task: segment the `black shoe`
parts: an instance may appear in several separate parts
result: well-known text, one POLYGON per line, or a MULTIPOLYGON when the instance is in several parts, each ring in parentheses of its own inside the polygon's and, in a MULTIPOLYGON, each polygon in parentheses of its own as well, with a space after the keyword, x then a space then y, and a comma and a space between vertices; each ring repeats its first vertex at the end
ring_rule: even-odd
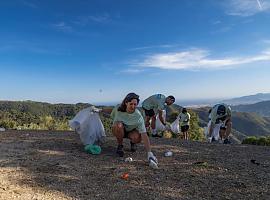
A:
POLYGON ((130 141, 131 152, 135 152, 137 149, 137 145, 134 143, 133 143, 130 141))
POLYGON ((153 134, 155 135, 152 135, 152 137, 156 137, 161 138, 162 136, 157 134, 153 134))
POLYGON ((124 156, 123 145, 118 145, 116 153, 121 157, 123 157, 124 156))
POLYGON ((231 143, 228 138, 226 139, 225 139, 223 143, 226 144, 231 144, 231 143))
POLYGON ((212 142, 216 142, 217 140, 216 141, 215 137, 212 137, 211 143, 212 142))

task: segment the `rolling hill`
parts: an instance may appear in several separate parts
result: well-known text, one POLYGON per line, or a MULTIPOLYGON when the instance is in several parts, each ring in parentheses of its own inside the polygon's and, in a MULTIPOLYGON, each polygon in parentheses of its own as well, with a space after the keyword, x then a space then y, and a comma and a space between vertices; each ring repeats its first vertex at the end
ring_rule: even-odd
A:
POLYGON ((270 100, 270 93, 257 93, 259 94, 245 96, 234 98, 221 101, 227 104, 232 105, 248 104, 252 104, 257 103, 262 101, 266 101, 270 100))
POLYGON ((260 102, 253 104, 246 105, 242 105, 232 106, 232 108, 233 110, 239 112, 249 112, 255 113, 261 116, 266 117, 270 117, 270 101, 262 101, 264 102, 260 102))
MULTIPOLYGON (((22 127, 22 129, 43 129, 43 128, 51 130, 66 130, 68 127, 67 120, 72 118, 80 110, 91 105, 89 104, 53 104, 29 101, 21 101, 17 102, 13 101, 0 101, 0 126, 6 127, 12 129, 17 129, 17 127, 22 127)), ((270 135, 270 118, 261 116, 255 113, 246 112, 247 111, 253 111, 259 113, 263 112, 266 116, 269 111, 270 100, 251 105, 250 106, 244 105, 233 107, 234 111, 232 116, 233 124, 233 136, 236 140, 240 141, 247 136, 265 136, 270 135), (237 112, 240 111, 246 111, 244 112, 237 112)), ((198 122, 200 127, 206 127, 208 120, 208 113, 209 107, 203 107, 199 108, 191 108, 190 110, 199 116, 198 122)), ((171 116, 180 110, 182 107, 176 104, 175 104, 167 109, 168 114, 171 116)), ((105 127, 109 127, 110 122, 105 120, 104 122, 105 127)))

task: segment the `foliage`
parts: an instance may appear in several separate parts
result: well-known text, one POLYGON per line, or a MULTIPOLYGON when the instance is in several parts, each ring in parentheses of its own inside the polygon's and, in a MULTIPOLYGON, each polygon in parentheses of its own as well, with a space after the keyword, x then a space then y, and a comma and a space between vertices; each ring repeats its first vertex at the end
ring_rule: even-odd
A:
MULTIPOLYGON (((3 127, 7 129, 32 130, 71 130, 68 124, 68 120, 72 119, 76 114, 78 112, 84 108, 89 107, 91 104, 83 104, 81 103, 73 105, 74 104, 53 104, 37 102, 29 101, 12 102, 10 101, 0 101, 0 127, 3 127)), ((203 140, 203 132, 198 123, 199 121, 198 115, 194 111, 189 110, 190 115, 191 114, 190 127, 189 131, 191 140, 203 140)), ((172 122, 176 119, 180 112, 181 106, 175 105, 169 108, 167 117, 167 121, 172 122)), ((105 129, 106 133, 111 133, 112 123, 112 119, 111 119, 100 114, 101 119, 105 129)), ((112 107, 102 107, 100 108, 112 109, 112 107)), ((177 134, 172 134, 172 137, 177 137, 177 134)), ((141 111, 143 109, 139 108, 141 111)))
POLYGON ((266 137, 262 136, 263 137, 250 136, 252 137, 248 137, 243 140, 242 143, 243 144, 259 145, 264 146, 270 146, 270 136, 266 137))

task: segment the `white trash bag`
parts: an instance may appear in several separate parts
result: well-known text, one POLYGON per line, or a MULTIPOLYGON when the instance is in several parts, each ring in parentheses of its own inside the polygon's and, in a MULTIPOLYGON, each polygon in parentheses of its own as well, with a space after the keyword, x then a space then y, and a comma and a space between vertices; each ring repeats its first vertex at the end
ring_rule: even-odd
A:
MULTIPOLYGON (((156 131, 165 131, 166 130, 166 126, 163 125, 159 118, 159 114, 158 113, 156 117, 155 128, 156 126, 156 131)), ((164 109, 162 112, 162 117, 164 120, 165 122, 166 116, 166 112, 164 109)))
POLYGON ((220 133, 219 135, 220 129, 220 128, 222 125, 222 123, 216 124, 215 124, 213 129, 212 136, 211 138, 208 138, 209 136, 210 129, 211 123, 211 121, 209 121, 207 127, 204 128, 204 133, 206 138, 210 139, 208 140, 212 140, 212 138, 214 138, 217 142, 220 138, 220 133))
POLYGON ((179 122, 180 120, 179 115, 174 122, 170 125, 170 128, 173 133, 178 134, 180 133, 180 127, 179 122))
POLYGON ((78 133, 83 144, 86 145, 92 145, 98 142, 104 142, 104 140, 106 136, 105 132, 104 127, 97 112, 99 112, 93 107, 89 107, 82 110, 78 113, 76 115, 73 119, 69 121, 69 123, 70 127, 78 133))

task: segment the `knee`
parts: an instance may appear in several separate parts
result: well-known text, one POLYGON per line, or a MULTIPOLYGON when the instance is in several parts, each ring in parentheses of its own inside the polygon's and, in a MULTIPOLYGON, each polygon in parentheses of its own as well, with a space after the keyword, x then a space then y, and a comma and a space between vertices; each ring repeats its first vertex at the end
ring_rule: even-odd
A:
POLYGON ((124 126, 122 122, 115 122, 112 127, 114 133, 115 132, 124 131, 124 126))

